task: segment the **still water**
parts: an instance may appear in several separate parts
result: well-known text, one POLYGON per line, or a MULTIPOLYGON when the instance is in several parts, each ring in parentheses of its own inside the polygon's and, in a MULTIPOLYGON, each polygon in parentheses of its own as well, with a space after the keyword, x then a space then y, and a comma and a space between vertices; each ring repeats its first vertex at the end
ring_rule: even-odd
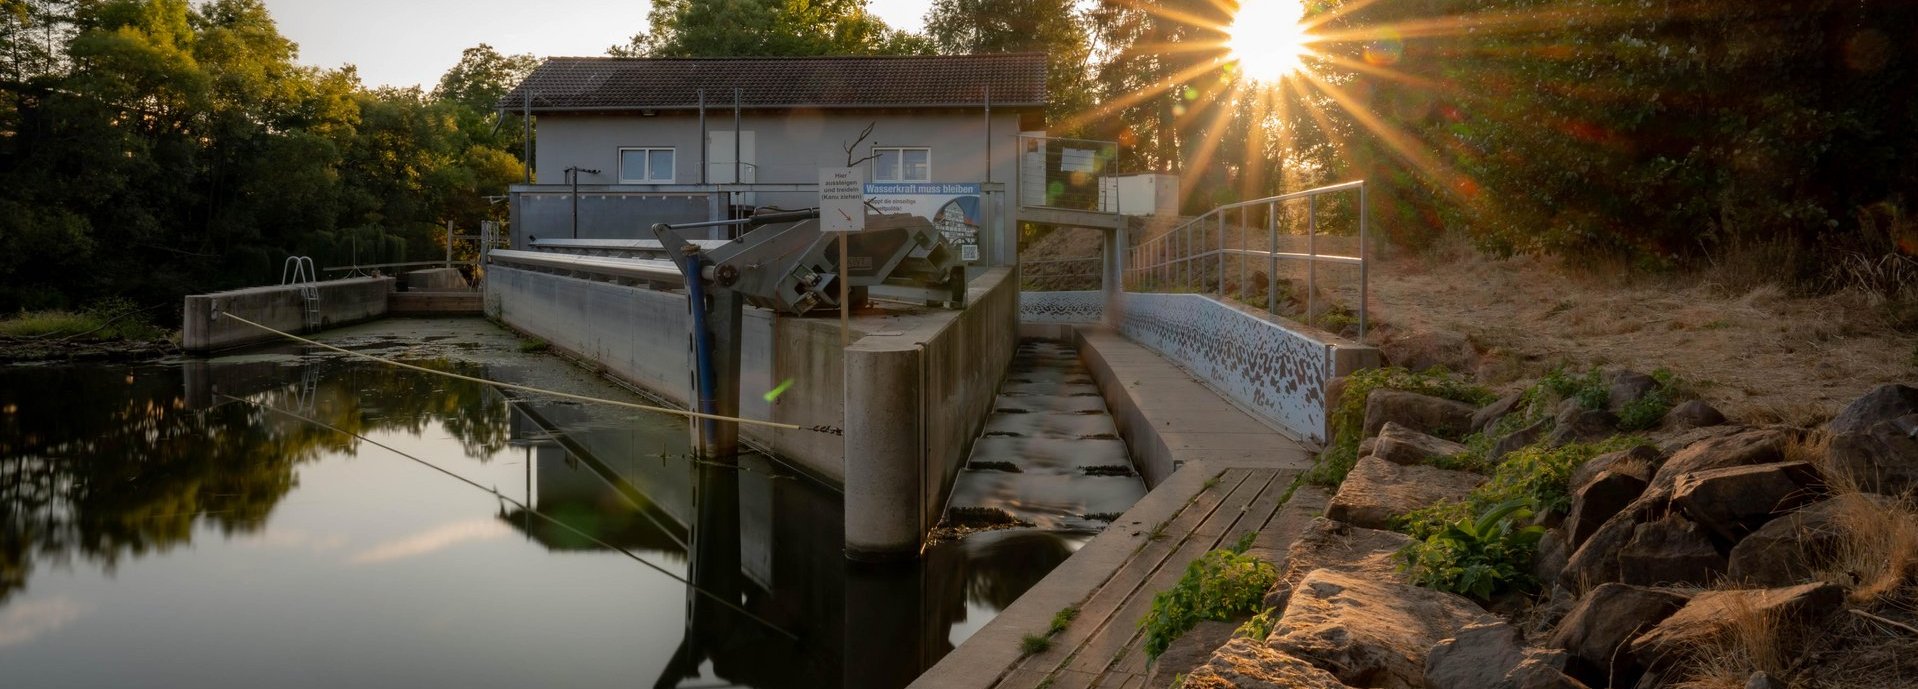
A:
MULTIPOLYGON (((998 531, 937 548, 919 564, 886 568, 854 567, 842 557, 842 498, 835 490, 763 456, 746 456, 737 470, 689 462, 686 426, 676 418, 545 399, 321 353, 282 350, 140 367, 0 367, 0 687, 523 687, 607 686, 898 687, 906 684, 1070 555, 1084 538, 1034 531, 998 531), (413 456, 417 461, 341 432, 345 430, 413 456)), ((481 320, 390 321, 342 331, 328 338, 350 348, 493 379, 631 401, 644 401, 551 356, 518 353, 515 339, 481 320)))

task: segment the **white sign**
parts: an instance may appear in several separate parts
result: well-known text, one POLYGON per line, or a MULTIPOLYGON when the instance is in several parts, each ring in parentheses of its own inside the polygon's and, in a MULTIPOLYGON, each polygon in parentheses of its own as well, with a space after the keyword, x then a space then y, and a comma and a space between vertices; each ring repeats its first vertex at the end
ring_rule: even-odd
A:
POLYGON ((863 230, 865 217, 863 178, 858 168, 823 168, 819 170, 820 214, 822 232, 857 232, 863 230))

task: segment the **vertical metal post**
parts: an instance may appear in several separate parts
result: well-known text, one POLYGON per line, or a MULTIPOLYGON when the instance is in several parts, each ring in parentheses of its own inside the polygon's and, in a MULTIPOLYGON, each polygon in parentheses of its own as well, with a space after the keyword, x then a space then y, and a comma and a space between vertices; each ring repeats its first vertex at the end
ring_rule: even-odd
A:
POLYGON ((1241 207, 1241 221, 1239 225, 1241 243, 1240 247, 1241 251, 1237 256, 1239 297, 1240 301, 1245 301, 1246 295, 1246 256, 1244 250, 1249 249, 1247 236, 1249 207, 1241 207))
POLYGON ((452 268, 454 232, 454 222, 449 219, 446 223, 446 232, 445 236, 446 246, 444 268, 452 268))
POLYGON ((699 183, 703 185, 708 184, 710 143, 706 114, 705 92, 703 88, 697 90, 697 107, 701 147, 699 153, 699 183))
POLYGON ((1366 185, 1361 181, 1359 189, 1359 210, 1360 270, 1360 295, 1358 337, 1363 342, 1367 328, 1367 305, 1369 301, 1369 287, 1368 283, 1369 257, 1368 226, 1369 207, 1367 201, 1366 185))
POLYGON ((992 181, 992 150, 991 89, 989 84, 984 86, 984 97, 985 151, 985 181, 989 183, 992 181))
POLYGON ((532 91, 529 89, 524 95, 522 116, 523 138, 523 152, 522 159, 525 184, 531 184, 533 180, 533 148, 531 110, 532 91))
POLYGON ((742 142, 743 136, 741 110, 741 89, 734 87, 733 92, 734 97, 733 101, 734 129, 733 133, 734 143, 734 174, 731 181, 735 184, 743 184, 742 167, 742 142))
MULTIPOLYGON (((742 326, 744 300, 740 294, 730 289, 718 288, 706 292, 711 308, 707 324, 711 331, 716 387, 712 392, 714 414, 730 418, 739 416, 740 366, 743 339, 742 326)), ((732 466, 736 464, 738 447, 738 423, 730 420, 703 419, 707 431, 701 459, 732 466)))
POLYGON ((576 239, 579 237, 578 232, 578 174, 580 170, 577 166, 567 168, 571 190, 570 196, 571 206, 571 222, 572 238, 576 239))
POLYGON ((1316 324, 1316 316, 1314 312, 1316 296, 1316 269, 1317 263, 1316 244, 1316 194, 1308 197, 1308 266, 1307 309, 1306 313, 1308 324, 1316 324))
POLYGON ((1225 297, 1224 288, 1226 239, 1226 217, 1230 212, 1226 210, 1219 210, 1217 227, 1219 235, 1217 239, 1218 251, 1216 264, 1217 268, 1217 295, 1222 301, 1225 297))
POLYGON ((1268 202, 1267 213, 1269 242, 1268 271, 1268 314, 1277 315, 1276 289, 1277 283, 1276 269, 1278 264, 1277 249, 1276 214, 1276 202, 1268 202))

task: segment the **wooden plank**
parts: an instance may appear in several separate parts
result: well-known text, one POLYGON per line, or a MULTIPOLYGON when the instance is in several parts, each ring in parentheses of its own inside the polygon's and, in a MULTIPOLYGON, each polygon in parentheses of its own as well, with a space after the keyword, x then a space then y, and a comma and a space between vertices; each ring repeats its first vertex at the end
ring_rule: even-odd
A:
POLYGON ((1266 490, 1275 477, 1277 470, 1269 469, 1250 470, 1246 479, 1222 502, 1217 510, 1195 531, 1195 535, 1211 537, 1217 542, 1222 541, 1229 542, 1229 538, 1222 539, 1235 524, 1239 523, 1247 507, 1266 490))
POLYGON ((1045 674, 1036 671, 1021 669, 1014 669, 1003 678, 994 686, 1005 689, 1036 689, 1045 679, 1045 674))
POLYGON ((1069 668, 1098 674, 1111 666, 1119 650, 1130 645, 1137 634, 1137 625, 1149 609, 1154 595, 1172 587, 1183 574, 1188 564, 1212 549, 1212 542, 1201 538, 1187 538, 1181 546, 1127 601, 1099 632, 1083 646, 1069 668))
MULTIPOLYGON (((1236 469, 1221 473, 1219 482, 1211 489, 1202 490, 1183 508, 1164 524, 1163 538, 1145 541, 1139 551, 1082 604, 1079 616, 1055 641, 1053 649, 1025 658, 1018 667, 1045 672, 1055 669, 1083 644, 1107 624, 1112 614, 1130 598, 1139 585, 1159 569, 1190 532, 1212 514, 1226 493, 1221 489, 1243 481, 1249 471, 1236 469)), ((1154 525, 1140 525, 1141 532, 1150 532, 1154 525)), ((1176 565, 1182 570, 1185 563, 1176 565)))

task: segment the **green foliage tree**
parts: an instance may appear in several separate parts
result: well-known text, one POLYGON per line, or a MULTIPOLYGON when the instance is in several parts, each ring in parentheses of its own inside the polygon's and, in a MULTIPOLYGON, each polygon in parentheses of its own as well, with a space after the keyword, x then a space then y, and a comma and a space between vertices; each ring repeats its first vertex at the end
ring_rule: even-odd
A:
POLYGON ((812 55, 919 54, 930 52, 931 44, 923 37, 891 28, 868 11, 867 0, 657 0, 650 11, 648 32, 633 36, 629 43, 608 48, 609 55, 631 57, 804 56, 812 55))
MULTIPOLYGON (((940 54, 1044 52, 1048 57, 1049 120, 1062 123, 1092 107, 1092 95, 1088 64, 1091 51, 1085 15, 1069 0, 936 0, 925 17, 926 36, 940 54)), ((1063 131, 1053 131, 1054 135, 1069 134, 1063 131)))

